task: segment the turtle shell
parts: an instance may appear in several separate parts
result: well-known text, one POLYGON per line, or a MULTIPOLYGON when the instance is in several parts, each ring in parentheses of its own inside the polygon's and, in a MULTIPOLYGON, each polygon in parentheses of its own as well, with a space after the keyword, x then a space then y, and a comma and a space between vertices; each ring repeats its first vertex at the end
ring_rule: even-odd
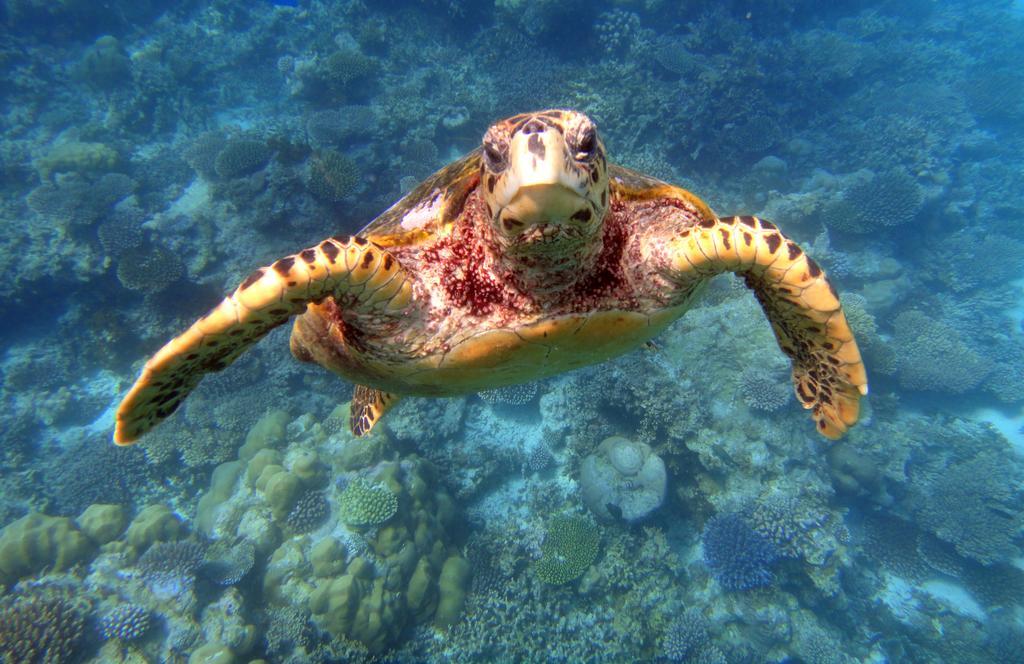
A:
POLYGON ((362 229, 359 235, 375 242, 382 247, 404 246, 417 244, 445 232, 462 207, 463 202, 479 181, 481 152, 479 148, 456 161, 444 167, 426 179, 406 195, 362 229))

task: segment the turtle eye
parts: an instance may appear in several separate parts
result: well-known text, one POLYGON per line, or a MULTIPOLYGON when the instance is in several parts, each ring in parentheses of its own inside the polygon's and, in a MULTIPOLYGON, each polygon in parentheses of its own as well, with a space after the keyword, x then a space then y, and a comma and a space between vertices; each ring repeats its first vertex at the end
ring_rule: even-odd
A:
POLYGON ((496 173, 500 172, 506 168, 507 164, 506 155, 493 143, 488 142, 483 144, 483 154, 485 165, 489 171, 496 173))
POLYGON ((587 127, 581 133, 577 141, 575 158, 578 160, 583 160, 588 158, 593 155, 596 144, 596 133, 593 127, 587 127))

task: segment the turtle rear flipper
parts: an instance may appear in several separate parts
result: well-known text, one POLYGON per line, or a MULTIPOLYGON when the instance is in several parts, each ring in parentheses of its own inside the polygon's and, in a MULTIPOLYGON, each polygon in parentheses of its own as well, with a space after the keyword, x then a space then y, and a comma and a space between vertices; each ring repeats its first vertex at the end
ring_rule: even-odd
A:
POLYGON ((350 429, 355 436, 360 437, 368 435, 377 422, 382 418, 385 413, 393 407, 399 398, 398 395, 362 385, 357 385, 354 390, 353 396, 350 407, 350 429))
POLYGON ((149 360, 117 411, 114 440, 119 445, 130 444, 171 414, 207 373, 221 370, 271 330, 304 311, 308 304, 332 296, 345 306, 377 311, 384 314, 401 312, 412 300, 412 287, 407 275, 395 258, 379 246, 361 237, 334 237, 254 272, 229 296, 182 334, 169 342, 149 360))
POLYGON ((792 360, 795 393, 804 407, 811 410, 819 433, 833 439, 841 437, 858 419, 860 397, 867 394, 867 378, 858 347, 844 315, 837 295, 820 267, 771 223, 754 217, 708 218, 679 232, 669 243, 669 278, 682 284, 726 271, 736 272, 754 292, 771 324, 779 346, 792 360))

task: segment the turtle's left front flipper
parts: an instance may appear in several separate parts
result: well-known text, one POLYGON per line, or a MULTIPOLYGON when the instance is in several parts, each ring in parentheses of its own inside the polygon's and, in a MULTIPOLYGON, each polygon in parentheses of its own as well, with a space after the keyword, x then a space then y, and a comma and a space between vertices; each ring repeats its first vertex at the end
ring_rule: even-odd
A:
POLYGON ((306 309, 308 304, 333 296, 341 308, 372 312, 380 316, 399 315, 412 301, 412 283, 402 266, 388 251, 362 237, 334 237, 256 271, 243 281, 233 293, 183 333, 166 344, 147 362, 141 374, 118 408, 113 441, 121 445, 130 444, 171 414, 207 373, 223 369, 270 331, 306 309))
POLYGON ((779 346, 792 359, 795 393, 804 407, 811 410, 819 432, 830 439, 842 436, 858 419, 860 397, 867 394, 867 378, 858 347, 846 319, 835 291, 818 265, 771 223, 754 217, 744 216, 706 219, 679 232, 669 243, 667 278, 682 284, 726 271, 737 273, 754 292, 772 326, 779 346))

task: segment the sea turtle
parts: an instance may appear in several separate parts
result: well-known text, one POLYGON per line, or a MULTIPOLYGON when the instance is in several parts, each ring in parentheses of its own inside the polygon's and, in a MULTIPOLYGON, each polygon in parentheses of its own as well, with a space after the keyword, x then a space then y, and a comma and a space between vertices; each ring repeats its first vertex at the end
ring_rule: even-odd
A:
POLYGON ((295 358, 317 363, 356 384, 351 407, 351 429, 364 436, 401 395, 448 396, 529 381, 605 360, 641 346, 681 316, 710 277, 728 271, 738 274, 760 302, 783 352, 791 358, 795 393, 824 436, 836 439, 857 421, 860 397, 867 392, 865 368, 836 294, 821 268, 771 222, 752 216, 717 216, 695 194, 608 161, 593 120, 572 110, 549 110, 512 116, 489 127, 478 149, 434 174, 354 236, 338 235, 253 272, 222 302, 151 357, 117 411, 114 441, 128 445, 171 414, 206 373, 223 369, 269 331, 296 316, 290 343, 295 358))

